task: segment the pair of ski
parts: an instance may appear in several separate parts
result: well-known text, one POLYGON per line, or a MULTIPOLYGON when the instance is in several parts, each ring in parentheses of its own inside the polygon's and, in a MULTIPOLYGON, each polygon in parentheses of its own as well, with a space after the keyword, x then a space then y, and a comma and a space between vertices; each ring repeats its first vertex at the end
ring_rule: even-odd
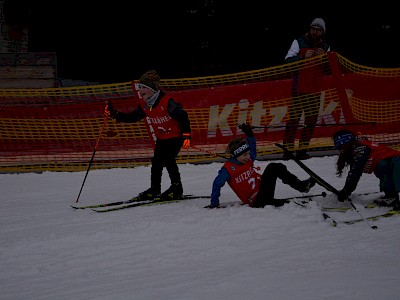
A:
MULTIPOLYGON (((322 206, 321 209, 322 211, 333 212, 344 212, 348 211, 352 209, 352 207, 342 206, 334 207, 330 207, 322 206)), ((391 209, 391 207, 389 206, 383 206, 373 203, 369 203, 363 207, 367 209, 380 208, 387 208, 391 209)), ((310 199, 301 201, 294 201, 297 205, 306 207, 306 203, 307 204, 311 201, 311 197, 310 199)), ((372 194, 370 193, 367 193, 363 194, 354 194, 357 195, 363 195, 372 194)))
MULTIPOLYGON (((149 206, 159 204, 175 203, 187 200, 194 199, 209 199, 212 197, 209 196, 184 195, 182 198, 178 199, 165 200, 161 199, 145 200, 141 200, 138 196, 128 200, 97 204, 82 206, 71 205, 71 207, 78 210, 81 209, 90 209, 97 212, 107 212, 125 209, 127 208, 143 206, 149 206)), ((327 193, 323 192, 321 194, 302 196, 293 197, 282 199, 288 202, 295 199, 310 198, 320 196, 325 197, 327 193)), ((230 205, 226 205, 226 207, 231 206, 236 206, 237 202, 233 203, 235 204, 230 205)), ((223 208, 223 205, 220 206, 223 208)))
MULTIPOLYGON (((364 219, 362 218, 343 221, 339 221, 335 220, 329 215, 326 213, 331 212, 342 212, 344 213, 352 209, 351 207, 321 207, 321 211, 323 212, 323 216, 325 220, 330 220, 333 226, 337 226, 338 223, 348 224, 352 224, 364 221, 364 219)), ((364 207, 367 209, 382 208, 386 208, 390 209, 388 210, 384 213, 376 215, 370 217, 366 217, 367 220, 372 221, 376 221, 382 218, 386 218, 394 216, 400 214, 400 211, 394 210, 393 210, 389 207, 380 206, 373 203, 368 204, 364 207)), ((303 207, 307 207, 307 204, 311 201, 294 201, 295 203, 296 204, 303 207)))
MULTIPOLYGON (((400 214, 400 211, 391 210, 383 214, 365 218, 354 205, 349 197, 347 200, 355 211, 360 215, 360 219, 356 219, 347 221, 336 221, 329 215, 325 212, 323 212, 323 217, 331 222, 332 226, 336 227, 338 223, 352 224, 364 221, 369 227, 373 229, 377 229, 379 227, 370 225, 369 221, 374 221, 383 218, 390 217, 394 215, 400 214)), ((339 191, 315 173, 310 169, 301 161, 295 156, 293 152, 292 152, 284 146, 280 144, 276 143, 275 145, 280 148, 292 159, 305 171, 313 178, 315 179, 317 183, 328 190, 336 195, 339 195, 339 191)))
MULTIPOLYGON (((376 221, 383 218, 388 218, 393 216, 400 215, 400 211, 394 210, 388 210, 388 211, 382 214, 374 215, 374 216, 358 218, 359 219, 343 220, 339 221, 334 219, 332 216, 327 214, 323 212, 323 216, 325 220, 330 221, 332 226, 335 227, 340 223, 349 225, 361 222, 376 221)), ((377 227, 375 226, 369 226, 373 229, 377 229, 377 227)))
POLYGON ((89 205, 83 206, 77 206, 71 205, 72 208, 77 209, 90 209, 97 212, 107 212, 125 209, 128 208, 142 206, 148 206, 158 204, 174 203, 187 200, 194 199, 203 199, 210 198, 210 196, 201 196, 191 195, 184 195, 178 199, 170 199, 166 200, 164 199, 158 198, 147 200, 141 200, 139 196, 123 201, 119 201, 106 203, 89 205))

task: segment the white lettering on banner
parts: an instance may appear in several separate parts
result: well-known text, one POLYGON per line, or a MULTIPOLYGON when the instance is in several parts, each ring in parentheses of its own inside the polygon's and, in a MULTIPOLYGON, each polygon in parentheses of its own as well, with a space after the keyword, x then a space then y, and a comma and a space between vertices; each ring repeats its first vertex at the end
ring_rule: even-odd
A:
MULTIPOLYGON (((260 126, 261 124, 261 120, 262 116, 266 114, 266 109, 263 108, 263 102, 261 101, 257 101, 259 102, 255 102, 253 106, 253 110, 250 112, 250 116, 252 121, 252 125, 255 126, 260 126)), ((264 132, 265 128, 257 128, 252 131, 255 133, 260 133, 264 132)))
MULTIPOLYGON (((213 138, 217 136, 217 129, 219 128, 222 136, 232 136, 234 135, 228 123, 228 118, 234 110, 236 106, 236 103, 225 104, 220 113, 220 106, 216 105, 210 106, 209 120, 208 125, 207 138, 213 138)), ((251 119, 251 125, 259 128, 254 128, 254 133, 263 133, 266 128, 262 126, 261 122, 263 116, 267 115, 267 111, 263 106, 263 101, 254 102, 252 111, 247 111, 250 104, 249 100, 245 99, 241 99, 237 104, 239 109, 238 116, 236 124, 248 123, 248 119, 251 119)), ((267 126, 275 127, 277 128, 268 128, 268 131, 284 131, 286 123, 282 121, 288 113, 288 106, 269 107, 269 116, 272 116, 271 120, 267 126)), ((335 120, 333 117, 332 112, 338 107, 338 102, 332 101, 324 108, 325 92, 321 92, 319 116, 317 124, 336 124, 335 120)), ((239 135, 243 133, 242 130, 236 127, 235 135, 239 135)), ((303 112, 299 125, 304 124, 304 114, 303 112)), ((341 111, 341 120, 343 117, 341 111)))
POLYGON ((249 169, 235 177, 235 182, 237 183, 241 183, 241 182, 250 178, 254 172, 254 169, 253 168, 249 168, 249 169))
POLYGON ((323 124, 321 123, 328 124, 336 124, 336 123, 332 115, 332 113, 338 105, 340 103, 333 101, 332 101, 323 109, 321 106, 320 115, 317 124, 323 124))
POLYGON ((273 116, 269 125, 271 126, 275 126, 278 128, 269 128, 268 132, 269 131, 278 131, 283 130, 286 123, 282 122, 283 119, 288 111, 288 107, 286 106, 282 106, 284 107, 274 107, 270 109, 270 116, 273 116))
POLYGON ((210 112, 207 138, 216 137, 216 132, 219 125, 221 132, 222 136, 229 136, 233 135, 233 134, 227 122, 227 119, 230 114, 233 110, 236 105, 236 103, 231 103, 233 104, 226 104, 222 110, 220 115, 218 115, 219 111, 219 105, 211 106, 210 108, 210 112))

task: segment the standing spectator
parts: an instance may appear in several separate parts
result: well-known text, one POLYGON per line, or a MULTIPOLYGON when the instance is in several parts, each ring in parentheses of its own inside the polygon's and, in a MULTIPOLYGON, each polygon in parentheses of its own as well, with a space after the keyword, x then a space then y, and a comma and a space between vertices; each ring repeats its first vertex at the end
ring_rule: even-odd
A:
POLYGON ((261 208, 267 205, 278 207, 285 204, 285 200, 279 200, 274 198, 276 181, 279 177, 283 183, 301 192, 306 193, 316 184, 315 180, 311 178, 301 181, 293 174, 289 172, 284 164, 280 163, 270 163, 265 169, 262 175, 256 172, 254 165, 256 157, 256 141, 250 125, 243 124, 239 126, 246 135, 246 139, 240 138, 235 138, 228 144, 227 151, 231 156, 229 160, 223 165, 213 183, 211 198, 211 204, 204 208, 218 208, 221 189, 227 181, 229 185, 243 203, 255 208, 261 208))
MULTIPOLYGON (((294 76, 292 86, 292 102, 289 108, 288 121, 286 125, 285 133, 283 143, 288 149, 294 150, 294 144, 296 133, 303 110, 305 117, 304 128, 302 129, 301 136, 299 143, 299 148, 296 152, 296 157, 301 160, 310 158, 306 150, 309 146, 318 117, 320 105, 321 85, 321 80, 323 73, 321 66, 316 65, 299 70, 294 76)), ((324 39, 326 28, 324 20, 320 18, 314 18, 307 33, 294 40, 285 58, 285 62, 293 62, 314 57, 320 55, 324 54, 331 49, 324 39)), ((287 160, 291 158, 285 153, 283 159, 287 160)))
POLYGON ((125 113, 114 110, 110 102, 107 114, 118 122, 123 122, 130 123, 139 121, 147 117, 154 131, 156 138, 154 153, 152 158, 151 175, 151 187, 138 195, 141 200, 147 200, 156 198, 167 199, 180 199, 183 195, 183 189, 179 169, 176 162, 176 158, 182 147, 186 149, 190 147, 191 129, 187 112, 182 108, 181 104, 177 102, 167 94, 162 91, 159 84, 160 78, 159 74, 155 70, 151 70, 142 75, 138 83, 136 84, 139 96, 143 101, 139 104, 135 110, 129 113, 125 113), (167 170, 171 181, 171 186, 161 194, 161 189, 162 173, 164 166, 167 170))
POLYGON ((339 193, 338 200, 342 202, 347 199, 356 188, 359 181, 363 173, 374 173, 376 177, 380 179, 380 191, 385 193, 381 199, 374 202, 382 206, 392 206, 396 210, 400 209, 399 197, 400 187, 400 152, 393 149, 387 146, 371 142, 361 136, 355 136, 351 131, 345 130, 340 130, 334 134, 333 139, 335 148, 340 151, 337 163, 337 176, 342 176, 344 167, 349 167, 349 170, 344 187, 339 193))

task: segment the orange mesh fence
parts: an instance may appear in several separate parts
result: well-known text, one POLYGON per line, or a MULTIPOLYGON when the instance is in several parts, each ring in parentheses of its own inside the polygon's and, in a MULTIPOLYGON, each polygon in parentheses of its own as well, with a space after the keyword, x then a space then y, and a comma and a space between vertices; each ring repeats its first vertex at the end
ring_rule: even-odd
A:
MULTIPOLYGON (((164 90, 182 104, 189 114, 192 130, 192 147, 182 151, 178 157, 178 163, 196 163, 217 161, 226 157, 225 148, 232 138, 243 135, 236 125, 247 122, 253 125, 258 147, 259 159, 282 151, 273 144, 282 142, 290 110, 298 110, 303 113, 295 135, 295 147, 299 147, 298 140, 305 126, 304 118, 312 109, 312 96, 319 101, 318 120, 309 146, 313 151, 333 149, 331 136, 339 129, 346 128, 364 134, 371 140, 381 142, 397 148, 400 142, 400 69, 375 69, 355 64, 334 52, 310 59, 260 70, 217 76, 177 79, 165 79, 160 82, 164 90), (297 96, 302 107, 294 105, 293 95, 297 96), (294 87, 302 92, 295 95, 294 87)), ((105 102, 111 101, 116 109, 128 112, 133 110, 140 100, 132 86, 132 82, 116 84, 45 89, 0 89, 0 172, 77 171, 86 170, 102 127, 105 102)), ((150 163, 153 150, 153 143, 146 121, 134 123, 118 123, 110 119, 106 124, 93 161, 92 168, 132 167, 150 163)))

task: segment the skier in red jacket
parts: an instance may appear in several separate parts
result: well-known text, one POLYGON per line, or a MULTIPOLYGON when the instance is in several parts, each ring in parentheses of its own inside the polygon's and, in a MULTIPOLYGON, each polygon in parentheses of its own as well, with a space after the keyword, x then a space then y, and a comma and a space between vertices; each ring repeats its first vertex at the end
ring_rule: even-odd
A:
POLYGON ((357 136, 349 130, 340 130, 334 134, 333 139, 335 148, 340 151, 337 163, 337 176, 342 176, 344 167, 350 167, 346 180, 345 185, 338 195, 338 200, 342 202, 347 199, 356 188, 359 181, 363 173, 374 173, 376 177, 380 179, 380 191, 385 193, 381 200, 376 200, 375 203, 382 206, 392 206, 396 210, 400 209, 399 197, 400 187, 400 152, 388 146, 369 141, 361 136, 357 136))
POLYGON ((227 150, 231 155, 230 159, 223 165, 213 183, 211 198, 211 204, 204 208, 218 208, 221 189, 227 182, 243 203, 255 208, 261 208, 267 205, 271 205, 277 207, 284 205, 285 201, 274 198, 276 182, 277 178, 281 178, 282 182, 301 192, 306 193, 316 184, 315 180, 311 178, 301 181, 293 174, 289 172, 284 164, 280 163, 270 163, 265 169, 262 175, 256 172, 256 167, 254 167, 254 162, 256 158, 256 141, 251 126, 247 124, 243 124, 238 127, 246 134, 246 139, 240 138, 233 139, 228 145, 227 150))
POLYGON ((141 200, 147 200, 157 198, 166 199, 180 199, 183 195, 183 189, 179 169, 176 162, 176 158, 182 148, 186 149, 190 147, 191 130, 190 123, 187 112, 172 98, 161 90, 159 85, 160 77, 156 71, 151 70, 142 75, 137 85, 138 94, 143 100, 135 110, 129 113, 125 113, 116 111, 109 102, 107 115, 119 122, 123 122, 130 123, 139 121, 147 117, 156 137, 156 143, 152 159, 151 174, 151 187, 138 195, 141 200), (161 194, 162 173, 164 166, 167 170, 171 181, 171 186, 161 194))

